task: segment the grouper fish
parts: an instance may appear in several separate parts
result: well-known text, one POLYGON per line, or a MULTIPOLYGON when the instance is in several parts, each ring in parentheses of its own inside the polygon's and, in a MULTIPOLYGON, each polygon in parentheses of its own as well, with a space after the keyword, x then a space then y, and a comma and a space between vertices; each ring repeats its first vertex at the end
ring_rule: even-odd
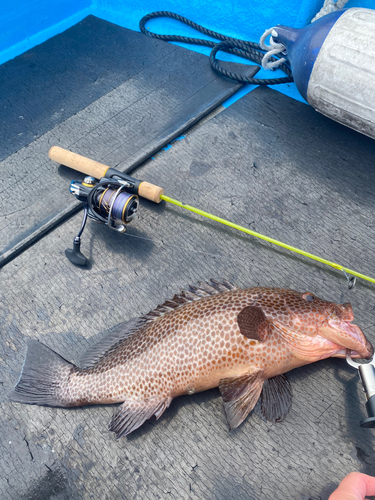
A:
POLYGON ((116 410, 108 427, 118 437, 129 434, 154 415, 158 419, 177 396, 219 387, 223 400, 229 428, 233 429, 241 424, 261 397, 261 410, 265 418, 274 422, 281 421, 287 414, 291 405, 292 395, 290 384, 284 374, 293 369, 331 356, 344 358, 349 348, 352 358, 371 358, 374 349, 357 325, 352 324, 354 317, 350 303, 339 305, 321 299, 309 292, 302 293, 294 290, 261 287, 241 289, 229 283, 212 280, 179 293, 143 317, 120 324, 85 353, 78 368, 38 341, 30 340, 21 376, 10 397, 15 402, 58 407, 70 407, 95 404, 123 403, 116 410))

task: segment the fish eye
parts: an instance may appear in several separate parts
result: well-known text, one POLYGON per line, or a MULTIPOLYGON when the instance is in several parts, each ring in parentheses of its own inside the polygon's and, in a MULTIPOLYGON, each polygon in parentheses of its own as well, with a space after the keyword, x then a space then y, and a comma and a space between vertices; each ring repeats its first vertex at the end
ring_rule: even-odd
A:
POLYGON ((313 301, 315 298, 315 296, 309 292, 307 292, 302 295, 302 298, 307 301, 313 301))

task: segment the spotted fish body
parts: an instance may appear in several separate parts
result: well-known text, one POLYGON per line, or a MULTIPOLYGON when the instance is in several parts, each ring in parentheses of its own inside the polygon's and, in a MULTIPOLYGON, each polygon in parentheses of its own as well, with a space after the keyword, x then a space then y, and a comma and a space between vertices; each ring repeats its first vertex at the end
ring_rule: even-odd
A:
POLYGON ((344 357, 347 349, 352 350, 352 357, 370 358, 374 350, 359 328, 351 324, 353 313, 350 304, 338 305, 317 298, 308 292, 302 293, 286 289, 256 288, 242 290, 226 282, 211 281, 177 295, 145 316, 120 325, 85 354, 79 368, 66 361, 47 347, 36 341, 29 341, 28 351, 21 377, 11 396, 13 400, 24 403, 66 407, 123 402, 114 415, 109 427, 118 436, 129 434, 154 414, 158 419, 174 397, 218 387, 222 395, 229 427, 234 429, 244 420, 262 394, 262 413, 271 421, 282 420, 291 406, 291 389, 284 373, 292 369, 331 356, 344 357))

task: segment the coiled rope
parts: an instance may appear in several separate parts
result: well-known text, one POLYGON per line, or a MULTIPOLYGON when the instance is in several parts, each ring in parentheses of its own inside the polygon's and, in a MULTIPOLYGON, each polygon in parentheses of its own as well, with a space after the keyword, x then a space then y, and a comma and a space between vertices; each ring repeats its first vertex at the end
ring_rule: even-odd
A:
POLYGON ((146 35, 160 40, 172 42, 178 42, 186 44, 206 46, 212 48, 210 56, 210 63, 215 72, 233 80, 254 85, 273 85, 293 82, 292 72, 290 68, 285 62, 279 63, 280 59, 270 56, 269 61, 279 64, 278 68, 288 75, 287 77, 262 79, 247 77, 224 69, 216 58, 216 55, 220 50, 254 62, 261 64, 266 51, 258 43, 232 38, 206 28, 184 17, 172 12, 166 11, 159 11, 148 14, 139 21, 139 27, 142 33, 146 35), (165 17, 174 19, 189 26, 194 29, 212 38, 219 40, 221 42, 216 42, 208 40, 176 35, 163 35, 152 32, 146 28, 146 23, 152 19, 165 17))

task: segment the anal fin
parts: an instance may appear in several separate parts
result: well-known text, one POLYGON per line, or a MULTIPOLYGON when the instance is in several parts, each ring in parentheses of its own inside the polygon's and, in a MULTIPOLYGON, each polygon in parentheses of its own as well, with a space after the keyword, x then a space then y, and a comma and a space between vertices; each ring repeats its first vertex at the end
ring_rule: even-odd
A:
POLYGON ((292 389, 290 383, 285 375, 279 375, 269 379, 264 382, 263 389, 261 396, 261 410, 264 417, 268 420, 275 423, 283 421, 290 409, 292 402, 292 389))
POLYGON ((222 379, 219 384, 219 389, 223 398, 225 411, 230 431, 240 425, 254 407, 258 400, 262 390, 263 384, 263 380, 261 377, 262 370, 259 370, 240 377, 222 379))
POLYGON ((154 415, 158 419, 169 406, 172 400, 171 396, 162 400, 154 398, 143 400, 126 400, 116 411, 113 415, 109 425, 109 430, 115 432, 117 439, 124 435, 128 435, 143 424, 143 423, 154 415))

